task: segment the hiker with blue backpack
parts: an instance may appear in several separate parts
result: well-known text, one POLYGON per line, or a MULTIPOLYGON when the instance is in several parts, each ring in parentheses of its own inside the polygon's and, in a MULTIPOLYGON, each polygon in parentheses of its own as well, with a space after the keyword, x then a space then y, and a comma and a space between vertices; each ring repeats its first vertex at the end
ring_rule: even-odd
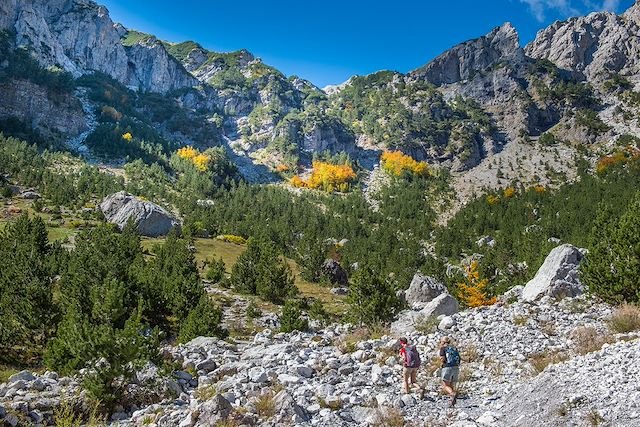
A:
POLYGON ((411 393, 411 386, 417 386, 422 397, 424 393, 424 389, 419 386, 416 381, 417 372, 421 364, 421 361, 419 353, 415 345, 410 345, 405 337, 399 339, 400 346, 401 346, 399 351, 400 355, 403 360, 403 376, 404 380, 403 391, 405 393, 411 393))
POLYGON ((453 346, 449 337, 446 336, 441 339, 440 343, 439 356, 442 362, 441 375, 444 390, 451 398, 449 405, 451 407, 455 405, 458 395, 457 391, 455 389, 455 385, 458 380, 460 360, 460 355, 456 347, 453 346))

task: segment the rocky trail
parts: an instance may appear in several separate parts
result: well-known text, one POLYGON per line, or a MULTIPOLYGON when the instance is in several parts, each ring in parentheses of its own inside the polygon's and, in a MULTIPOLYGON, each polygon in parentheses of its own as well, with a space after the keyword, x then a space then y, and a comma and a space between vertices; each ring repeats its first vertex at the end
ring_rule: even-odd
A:
MULTIPOLYGON (((268 329, 256 334, 251 341, 231 343, 213 338, 199 337, 184 345, 163 348, 164 356, 183 367, 166 377, 151 363, 137 374, 137 380, 127 387, 133 401, 158 401, 151 404, 121 409, 112 416, 112 426, 212 426, 229 417, 238 425, 278 426, 282 425, 323 426, 397 425, 392 420, 399 415, 410 425, 496 426, 592 425, 590 419, 602 419, 602 425, 623 426, 640 425, 640 334, 614 334, 606 327, 613 308, 582 297, 562 299, 559 303, 546 296, 540 302, 502 302, 493 306, 463 311, 447 317, 452 321, 408 334, 409 340, 416 343, 424 361, 418 379, 428 391, 422 400, 418 394, 401 394, 401 367, 397 354, 397 336, 372 337, 347 325, 337 325, 311 333, 275 333, 268 329), (451 409, 439 389, 438 368, 435 358, 438 340, 445 334, 450 335, 457 343, 462 355, 459 404, 451 409), (625 396, 624 403, 619 400, 620 393, 625 396)), ((22 371, 0 387, 0 413, 10 420, 18 414, 43 421, 50 418, 50 408, 79 391, 78 378, 59 378, 54 372, 37 375, 22 371)))

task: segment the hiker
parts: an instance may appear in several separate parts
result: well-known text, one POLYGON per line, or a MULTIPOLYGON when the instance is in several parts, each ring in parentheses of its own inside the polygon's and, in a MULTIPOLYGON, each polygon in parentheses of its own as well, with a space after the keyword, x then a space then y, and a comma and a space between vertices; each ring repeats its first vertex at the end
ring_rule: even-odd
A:
POLYGON ((451 407, 455 405, 458 395, 457 391, 455 389, 455 385, 458 380, 460 360, 460 356, 457 348, 452 345, 449 336, 444 336, 440 342, 439 356, 442 362, 441 375, 444 390, 451 398, 449 406, 451 407))
POLYGON ((409 345, 407 338, 403 337, 399 339, 400 347, 399 353, 403 360, 403 381, 404 379, 403 390, 404 393, 410 393, 412 385, 417 386, 422 396, 424 392, 422 388, 417 385, 416 378, 418 370, 421 364, 420 355, 415 345, 409 345))

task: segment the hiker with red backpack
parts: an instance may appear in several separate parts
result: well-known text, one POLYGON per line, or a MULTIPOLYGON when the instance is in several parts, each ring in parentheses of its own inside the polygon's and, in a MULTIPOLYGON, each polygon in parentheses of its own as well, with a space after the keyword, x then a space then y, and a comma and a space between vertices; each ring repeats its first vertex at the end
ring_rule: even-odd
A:
POLYGON ((417 383, 416 380, 417 373, 421 363, 420 355, 415 345, 409 345, 407 338, 403 337, 399 339, 400 347, 399 353, 403 361, 404 370, 403 371, 403 377, 404 381, 403 390, 404 393, 410 393, 411 389, 411 386, 417 386, 421 395, 425 392, 417 383))
POLYGON ((441 339, 440 343, 439 356, 442 362, 441 375, 444 390, 451 398, 449 406, 451 407, 455 405, 458 395, 457 391, 455 389, 455 385, 458 380, 460 360, 460 355, 456 347, 453 346, 449 337, 446 336, 441 339))

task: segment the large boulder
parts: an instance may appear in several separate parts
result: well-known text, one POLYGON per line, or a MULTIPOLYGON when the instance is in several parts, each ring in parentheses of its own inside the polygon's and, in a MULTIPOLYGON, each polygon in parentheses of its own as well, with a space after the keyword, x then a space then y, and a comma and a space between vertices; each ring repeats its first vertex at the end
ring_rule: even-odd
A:
POLYGON ((130 219, 133 221, 140 235, 151 237, 156 237, 168 234, 171 229, 175 227, 179 227, 179 223, 171 214, 161 207, 151 202, 142 200, 128 193, 122 191, 106 197, 100 205, 100 209, 108 222, 116 224, 121 231, 130 219))
POLYGON ((233 408, 229 401, 220 394, 216 394, 213 398, 209 399, 199 407, 199 413, 197 417, 196 427, 201 427, 217 425, 228 418, 233 411, 233 408))
POLYGON ((322 275, 328 279, 332 284, 337 284, 342 286, 346 286, 348 281, 347 273, 344 269, 340 264, 340 263, 332 259, 328 259, 322 264, 321 269, 322 275))
POLYGON ((555 248, 551 251, 534 277, 526 285, 522 291, 521 299, 529 302, 534 301, 546 295, 554 297, 573 297, 583 293, 583 287, 579 279, 578 272, 579 265, 584 256, 583 251, 569 244, 564 244, 555 248))
POLYGON ((444 293, 448 293, 446 286, 433 277, 425 276, 418 272, 414 276, 409 287, 404 293, 404 297, 407 303, 412 309, 416 309, 418 310, 424 308, 426 304, 430 302, 435 298, 444 293))
POLYGON ((428 303, 420 310, 405 310, 400 313, 397 320, 392 323, 390 328, 392 333, 397 334, 404 334, 411 333, 416 331, 416 326, 418 326, 423 322, 441 315, 451 315, 459 312, 459 305, 456 299, 447 292, 441 294, 428 303))

